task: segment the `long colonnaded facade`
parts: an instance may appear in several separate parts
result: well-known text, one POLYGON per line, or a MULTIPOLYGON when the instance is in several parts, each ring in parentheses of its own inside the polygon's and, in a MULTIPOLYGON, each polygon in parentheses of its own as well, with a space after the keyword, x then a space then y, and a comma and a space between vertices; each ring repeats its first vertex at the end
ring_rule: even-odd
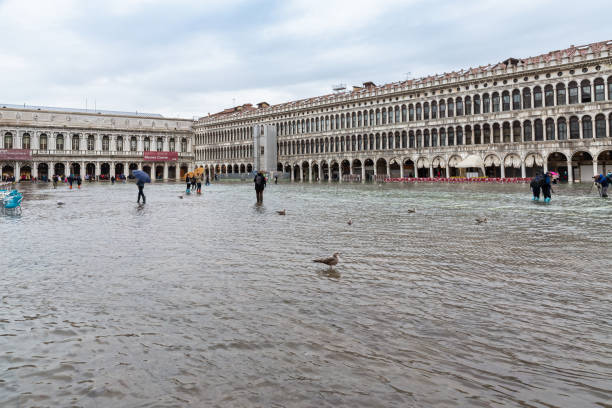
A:
POLYGON ((131 170, 140 169, 151 175, 152 180, 180 179, 185 173, 193 169, 192 120, 169 118, 156 114, 144 114, 121 112, 7 105, 0 105, 0 166, 3 178, 28 179, 35 177, 43 180, 55 175, 79 175, 83 178, 104 179, 129 175, 131 170))
POLYGON ((524 59, 509 58, 501 63, 379 86, 368 82, 349 91, 271 106, 266 103, 243 105, 201 118, 194 124, 195 163, 209 173, 227 174, 249 172, 253 166, 253 126, 263 124, 275 126, 277 130, 278 171, 290 172, 292 180, 312 181, 359 180, 387 177, 452 177, 460 174, 457 164, 470 155, 478 156, 488 177, 527 177, 539 170, 557 170, 564 181, 590 180, 594 172, 612 171, 612 40, 566 49, 524 59))

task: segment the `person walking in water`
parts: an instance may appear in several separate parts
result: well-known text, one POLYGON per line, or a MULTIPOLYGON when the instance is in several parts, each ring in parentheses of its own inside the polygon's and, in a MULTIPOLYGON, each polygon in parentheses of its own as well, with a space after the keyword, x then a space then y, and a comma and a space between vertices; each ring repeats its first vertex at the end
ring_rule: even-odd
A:
POLYGON ((209 186, 210 184, 210 178, 208 174, 206 175, 205 186, 209 186))
POLYGON ((140 199, 142 196, 143 204, 146 204, 146 198, 143 192, 145 182, 141 179, 138 179, 137 183, 136 184, 138 187, 139 192, 138 195, 138 199, 137 201, 140 205, 140 199))
POLYGON ((72 189, 73 187, 74 177, 71 172, 71 174, 68 177, 69 188, 72 189))
POLYGON ((82 180, 81 176, 79 175, 78 174, 76 181, 77 181, 77 186, 79 190, 81 188, 82 180))
POLYGON ((53 183, 53 188, 56 189, 58 181, 58 179, 57 175, 53 175, 52 179, 53 183))
POLYGON ((593 177, 594 181, 597 185, 599 193, 601 198, 606 198, 608 197, 607 192, 609 185, 610 181, 608 177, 610 177, 603 174, 600 174, 593 177))
POLYGON ((202 190, 202 179, 203 178, 199 177, 197 179, 197 194, 201 194, 202 193, 201 188, 202 190))
POLYGON ((532 201, 539 201, 540 195, 541 187, 544 177, 542 173, 537 173, 535 177, 532 180, 530 184, 533 194, 532 201))
POLYGON ((548 204, 551 200, 552 182, 552 178, 549 172, 547 172, 544 176, 541 186, 542 192, 544 196, 544 202, 548 204))
POLYGON ((263 192, 265 188, 266 184, 266 180, 264 175, 260 169, 256 174, 254 178, 255 189, 256 193, 257 200, 257 204, 262 204, 263 202, 263 192))

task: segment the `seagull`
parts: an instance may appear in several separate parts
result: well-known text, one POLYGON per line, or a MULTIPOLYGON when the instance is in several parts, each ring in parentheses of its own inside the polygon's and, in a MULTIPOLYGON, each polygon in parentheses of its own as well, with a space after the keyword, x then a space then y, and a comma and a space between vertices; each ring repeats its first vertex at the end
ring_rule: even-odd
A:
POLYGON ((347 223, 349 226, 352 225, 353 222, 351 218, 350 217, 347 223))
POLYGON ((480 217, 475 219, 476 223, 479 224, 485 223, 487 222, 487 218, 485 217, 480 217))
POLYGON ((407 212, 410 213, 414 213, 416 212, 416 208, 411 208, 413 209, 407 209, 407 212))
POLYGON ((338 264, 339 260, 338 255, 339 255, 338 251, 331 256, 332 257, 317 259, 313 260, 313 262, 326 264, 326 265, 330 266, 330 269, 334 266, 338 264))
POLYGON ((282 215, 282 216, 286 215, 286 210, 284 209, 280 211, 276 211, 278 215, 282 215))

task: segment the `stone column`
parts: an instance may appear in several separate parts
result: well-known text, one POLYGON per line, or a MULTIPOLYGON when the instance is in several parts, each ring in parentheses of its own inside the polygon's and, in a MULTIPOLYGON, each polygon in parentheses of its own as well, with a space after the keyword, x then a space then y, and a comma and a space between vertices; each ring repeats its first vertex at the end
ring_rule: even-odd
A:
POLYGON ((400 178, 404 178, 404 167, 402 162, 400 165, 400 178))
POLYGON ((526 169, 524 160, 522 160, 521 163, 521 177, 524 178, 526 177, 526 169))
POLYGON ((365 163, 366 162, 362 161, 361 174, 361 182, 364 183, 366 182, 366 174, 365 163))
POLYGON ((323 168, 321 163, 319 163, 318 170, 318 182, 322 182, 323 178, 323 168))
POLYGON ((300 165, 300 173, 299 171, 300 177, 300 182, 303 182, 304 180, 304 171, 303 166, 300 165))
POLYGON ((47 163, 48 167, 48 171, 47 176, 50 181, 52 177, 55 173, 54 168, 54 164, 53 162, 49 162, 47 163))
POLYGON ((82 180, 86 179, 85 178, 86 166, 86 164, 83 160, 80 165, 80 175, 82 180))
POLYGON ((501 178, 505 178, 505 163, 503 161, 500 163, 501 177, 501 178))
POLYGON ((126 179, 130 175, 129 164, 130 163, 126 162, 124 163, 123 174, 125 175, 126 179))
POLYGON ((598 175, 598 163, 597 158, 594 158, 593 161, 593 176, 598 175))
POLYGON ((578 120, 579 128, 579 139, 583 139, 583 133, 582 120, 580 119, 578 120))
POLYGON ((294 182, 295 180, 294 170, 294 166, 292 164, 291 167, 291 182, 294 182))
POLYGON ((116 176, 115 169, 115 162, 110 161, 109 164, 110 168, 109 177, 114 177, 116 176))
POLYGON ((138 152, 142 152, 143 150, 143 137, 140 135, 138 135, 137 138, 137 150, 138 152))
POLYGON ((67 176, 71 174, 72 173, 71 170, 71 164, 70 162, 66 162, 65 165, 65 175, 67 176))
POLYGON ((32 162, 31 178, 35 178, 34 177, 38 178, 38 162, 32 162))
POLYGON ((164 162, 163 176, 163 180, 166 181, 168 180, 168 166, 169 168, 168 162, 164 162))
POLYGON ((545 174, 548 170, 548 166, 547 159, 544 159, 543 162, 543 171, 545 174))
POLYGON ((567 160, 568 179, 568 183, 573 183, 573 172, 571 158, 567 160))
POLYGON ((430 176, 428 177, 432 178, 434 177, 433 166, 431 162, 429 168, 429 172, 430 176))
POLYGON ((99 178, 100 174, 100 170, 101 166, 100 167, 100 162, 95 162, 95 176, 99 178))
MULTIPOLYGON (((178 162, 176 162, 175 167, 175 178, 177 182, 179 182, 181 181, 180 172, 180 163, 178 162)), ((212 173, 210 179, 213 180, 214 180, 214 176, 212 173)))
POLYGON ((387 161, 386 166, 386 177, 391 177, 390 168, 390 163, 391 162, 387 161))
POLYGON ((20 169, 21 165, 20 162, 15 162, 14 171, 14 177, 16 181, 19 181, 20 179, 20 169))

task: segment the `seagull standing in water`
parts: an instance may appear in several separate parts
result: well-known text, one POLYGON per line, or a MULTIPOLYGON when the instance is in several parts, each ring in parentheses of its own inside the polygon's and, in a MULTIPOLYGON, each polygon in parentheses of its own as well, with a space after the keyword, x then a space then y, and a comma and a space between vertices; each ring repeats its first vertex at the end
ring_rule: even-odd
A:
POLYGON ((347 223, 349 226, 352 225, 353 222, 351 218, 350 217, 347 223))
POLYGON ((339 260, 338 255, 339 255, 338 251, 331 256, 332 257, 317 259, 313 260, 313 262, 318 263, 322 263, 328 265, 332 270, 332 267, 338 264, 339 260))
POLYGON ((475 219, 476 223, 479 224, 485 223, 487 222, 487 218, 485 217, 480 217, 475 219))
POLYGON ((280 211, 276 211, 278 215, 282 215, 282 216, 286 215, 286 210, 284 209, 280 211))

